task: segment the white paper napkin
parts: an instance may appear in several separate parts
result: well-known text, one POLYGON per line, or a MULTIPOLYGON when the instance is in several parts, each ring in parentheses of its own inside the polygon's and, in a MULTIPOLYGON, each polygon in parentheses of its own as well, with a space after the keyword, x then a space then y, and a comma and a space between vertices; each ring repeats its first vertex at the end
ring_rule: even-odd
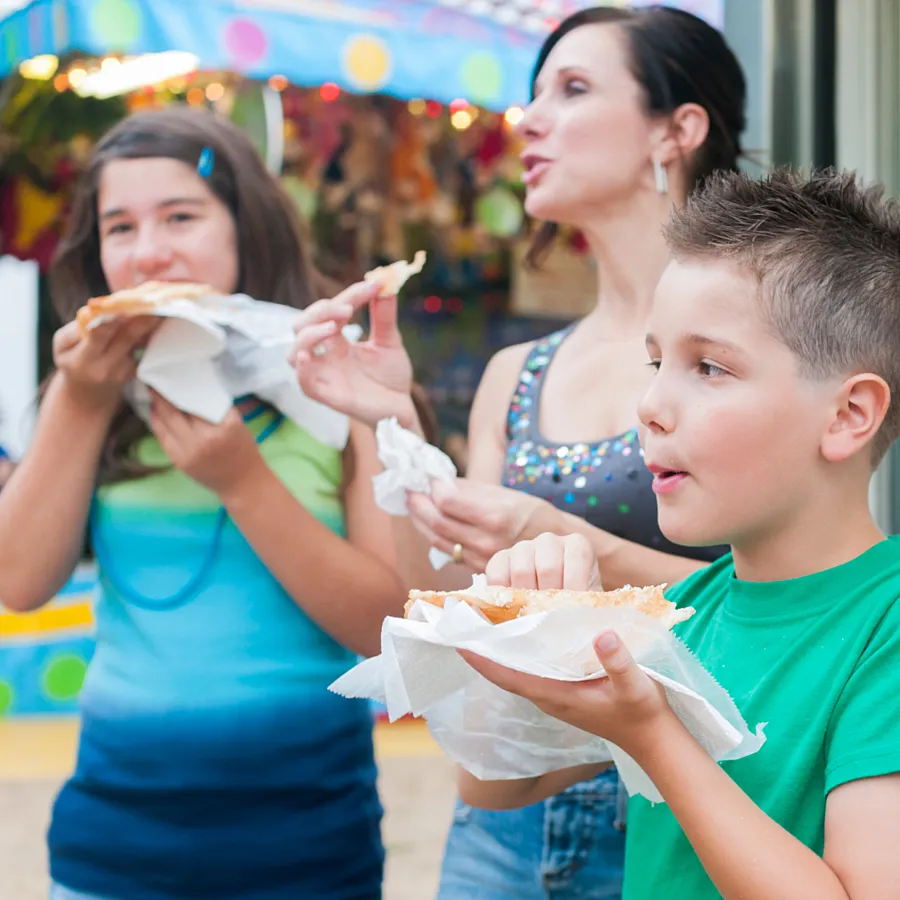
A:
POLYGON ((757 752, 765 741, 762 724, 752 734, 727 692, 721 687, 679 640, 656 621, 630 608, 568 608, 520 618, 494 626, 467 604, 450 599, 444 609, 419 601, 407 619, 387 618, 382 629, 382 655, 363 662, 331 685, 331 690, 344 696, 370 698, 386 704, 391 721, 408 714, 424 717, 436 741, 452 759, 483 781, 531 777, 579 764, 614 761, 629 793, 642 795, 655 802, 663 800, 656 787, 630 756, 611 743, 546 715, 529 702, 494 686, 464 662, 456 651, 463 648, 522 672, 567 681, 591 680, 604 676, 591 644, 596 634, 614 628, 646 673, 663 685, 672 709, 714 760, 737 759, 757 752))
MULTIPOLYGON (((407 492, 430 494, 432 480, 438 480, 451 483, 456 479, 457 471, 452 459, 436 447, 429 444, 416 434, 401 427, 396 418, 381 420, 376 429, 379 458, 386 470, 372 478, 376 503, 383 510, 394 516, 408 516, 406 497, 407 492)), ((451 561, 451 557, 435 548, 430 549, 429 558, 434 569, 438 570, 451 561)))
MULTIPOLYGON (((137 381, 129 386, 125 394, 142 416, 147 417, 149 397, 147 388, 152 388, 178 408, 215 423, 221 422, 237 397, 251 393, 271 404, 325 445, 343 450, 349 437, 349 418, 303 395, 287 358, 293 342, 293 325, 300 311, 278 304, 258 301, 242 294, 226 297, 212 296, 196 301, 174 301, 153 313, 166 320, 153 335, 138 365, 137 381)), ((348 340, 358 340, 362 329, 350 325, 343 331, 348 340)))

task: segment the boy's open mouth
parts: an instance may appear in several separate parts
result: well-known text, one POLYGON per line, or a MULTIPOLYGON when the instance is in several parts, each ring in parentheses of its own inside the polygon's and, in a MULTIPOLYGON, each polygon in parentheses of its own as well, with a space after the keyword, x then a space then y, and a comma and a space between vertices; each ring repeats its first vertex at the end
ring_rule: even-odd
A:
POLYGON ((676 488, 688 475, 687 471, 651 464, 649 463, 647 467, 654 477, 652 485, 654 492, 658 493, 665 493, 676 488))

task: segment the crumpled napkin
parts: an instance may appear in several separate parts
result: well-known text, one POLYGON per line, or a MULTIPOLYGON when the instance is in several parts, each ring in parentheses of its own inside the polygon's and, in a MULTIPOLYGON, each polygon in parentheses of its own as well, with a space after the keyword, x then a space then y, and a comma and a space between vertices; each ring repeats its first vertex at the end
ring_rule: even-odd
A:
MULTIPOLYGON (((376 503, 378 507, 394 516, 408 515, 406 496, 407 492, 430 494, 432 479, 451 483, 456 479, 457 471, 453 462, 443 451, 429 444, 416 434, 401 427, 396 418, 382 420, 377 424, 376 431, 379 458, 386 470, 372 478, 376 503)), ((450 556, 432 547, 428 555, 434 569, 440 569, 452 560, 450 556)))
POLYGON ((386 618, 382 629, 382 655, 362 662, 329 687, 342 696, 369 698, 386 704, 391 721, 408 714, 424 717, 436 741, 452 759, 483 781, 531 777, 579 764, 614 761, 629 794, 640 794, 656 803, 663 799, 650 779, 628 754, 607 741, 546 715, 530 702, 496 687, 464 662, 456 651, 462 648, 522 672, 567 681, 585 681, 605 676, 591 644, 596 634, 614 628, 644 671, 663 685, 674 712, 715 761, 743 758, 758 751, 765 741, 762 724, 752 733, 728 693, 718 684, 680 640, 653 619, 630 608, 565 608, 493 625, 468 604, 449 598, 444 609, 419 601, 410 612, 410 619, 386 618))
MULTIPOLYGON (((307 397, 300 388, 287 358, 293 343, 293 325, 301 311, 284 305, 255 300, 243 294, 170 302, 154 313, 166 321, 155 331, 139 362, 136 378, 126 389, 126 397, 142 417, 149 418, 150 387, 178 408, 211 422, 221 422, 237 397, 252 394, 269 403, 325 445, 343 450, 349 437, 349 417, 307 397)), ((348 340, 358 340, 362 330, 357 326, 349 326, 343 331, 348 340)))

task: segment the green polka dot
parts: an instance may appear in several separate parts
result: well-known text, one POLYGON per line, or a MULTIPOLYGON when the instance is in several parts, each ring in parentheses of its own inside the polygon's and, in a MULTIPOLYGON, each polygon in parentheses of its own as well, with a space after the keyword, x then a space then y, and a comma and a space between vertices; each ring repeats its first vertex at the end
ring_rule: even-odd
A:
POLYGON ((466 94, 466 99, 477 104, 492 104, 499 96, 502 88, 503 74, 500 64, 494 56, 485 52, 471 54, 462 64, 461 78, 466 94))
POLYGON ((15 695, 13 687, 7 681, 0 681, 0 718, 12 707, 15 695))
POLYGON ((593 507, 597 506, 598 502, 598 497, 593 495, 588 498, 587 502, 589 506, 593 507))
POLYGON ((630 513, 630 506, 626 504, 622 504, 618 507, 620 514, 626 515, 630 513))
POLYGON ((93 36, 100 43, 113 50, 129 50, 140 38, 142 25, 140 10, 131 0, 95 0, 90 19, 93 36))
POLYGON ((43 680, 44 690, 50 699, 58 701, 66 701, 74 699, 79 693, 82 687, 87 667, 86 663, 79 657, 72 655, 63 655, 53 659, 44 671, 43 680))

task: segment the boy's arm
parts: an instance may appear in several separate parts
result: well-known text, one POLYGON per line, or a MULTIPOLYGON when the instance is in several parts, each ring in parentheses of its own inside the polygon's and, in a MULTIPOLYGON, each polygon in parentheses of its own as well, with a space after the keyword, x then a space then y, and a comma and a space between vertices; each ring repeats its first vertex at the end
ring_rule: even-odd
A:
MULTIPOLYGON (((460 654, 489 680, 504 689, 527 698, 546 713, 613 742, 631 756, 656 785, 724 900, 892 900, 900 894, 900 855, 895 851, 900 839, 900 774, 851 782, 834 790, 828 799, 825 856, 820 858, 761 810, 692 737, 668 705, 661 687, 639 668, 615 633, 607 632, 599 636, 594 646, 608 677, 595 682, 562 682, 523 674, 465 652, 460 654), (884 795, 876 803, 872 797, 881 790, 884 795)), ((516 801, 513 791, 499 798, 513 806, 536 801, 548 783, 536 778, 516 801)))
POLYGON ((525 807, 549 798, 578 783, 592 779, 609 767, 611 763, 581 765, 548 773, 538 777, 497 781, 480 781, 461 767, 457 767, 457 783, 460 800, 465 804, 479 808, 494 810, 505 810, 525 807))
POLYGON ((834 790, 827 800, 825 858, 820 858, 763 812, 707 754, 673 715, 654 731, 646 746, 635 758, 660 791, 724 900, 808 900, 886 900, 900 896, 900 856, 896 849, 900 842, 900 775, 891 775, 848 783, 834 790))

